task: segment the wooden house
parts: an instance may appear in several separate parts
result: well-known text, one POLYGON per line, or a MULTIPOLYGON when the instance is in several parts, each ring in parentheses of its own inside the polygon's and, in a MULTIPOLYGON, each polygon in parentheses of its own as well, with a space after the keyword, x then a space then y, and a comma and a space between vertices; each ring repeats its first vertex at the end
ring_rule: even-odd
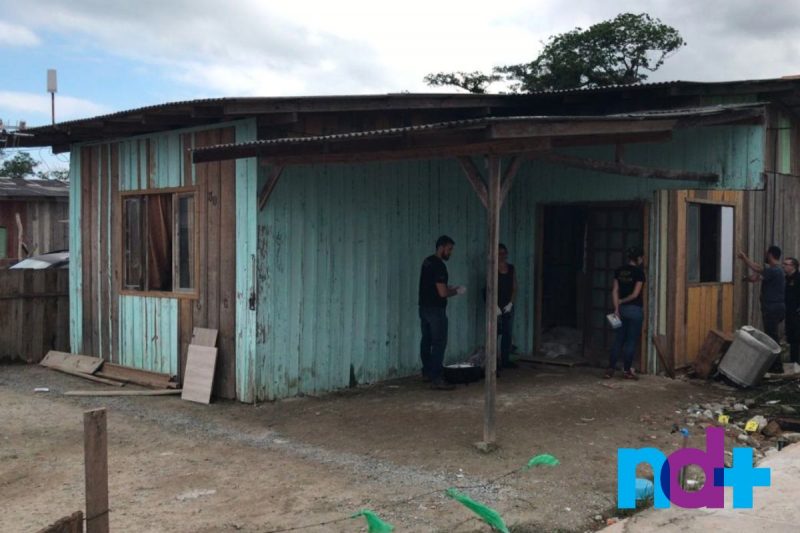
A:
POLYGON ((68 200, 69 192, 68 183, 52 180, 30 179, 14 179, 0 177, 0 268, 4 268, 29 256, 68 249, 69 240, 68 225, 68 200))
POLYGON ((421 260, 432 252, 436 236, 446 233, 457 241, 449 266, 451 281, 468 286, 468 294, 451 302, 448 360, 459 360, 492 337, 482 295, 497 238, 508 246, 519 277, 514 342, 522 353, 536 353, 543 328, 566 324, 582 330, 585 357, 602 367, 611 337, 603 316, 610 311, 610 279, 628 245, 643 245, 647 253, 646 325, 639 366, 651 374, 662 368, 652 338, 661 339, 668 366, 689 365, 709 328, 730 330, 747 322, 759 326, 757 291, 742 282, 744 273, 734 254, 741 249, 759 258, 768 244, 777 243, 790 255, 800 255, 799 181, 800 81, 781 79, 717 83, 676 82, 520 95, 411 94, 288 98, 225 98, 170 103, 28 130, 33 136, 18 142, 70 152, 71 351, 100 356, 113 362, 181 376, 193 326, 220 330, 215 395, 247 401, 318 393, 419 372, 416 288, 421 260))

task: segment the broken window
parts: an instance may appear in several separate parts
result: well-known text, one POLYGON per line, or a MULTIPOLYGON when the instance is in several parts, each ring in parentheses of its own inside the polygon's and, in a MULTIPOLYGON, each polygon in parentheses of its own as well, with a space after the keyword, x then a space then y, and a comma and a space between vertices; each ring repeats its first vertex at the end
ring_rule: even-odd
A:
POLYGON ((130 290, 168 292, 194 290, 194 260, 195 234, 194 193, 155 193, 129 196, 125 195, 123 202, 123 218, 124 288, 130 290))
POLYGON ((733 281, 734 248, 734 208, 730 206, 698 203, 688 203, 687 208, 687 258, 688 280, 691 283, 719 282, 726 283, 733 281))

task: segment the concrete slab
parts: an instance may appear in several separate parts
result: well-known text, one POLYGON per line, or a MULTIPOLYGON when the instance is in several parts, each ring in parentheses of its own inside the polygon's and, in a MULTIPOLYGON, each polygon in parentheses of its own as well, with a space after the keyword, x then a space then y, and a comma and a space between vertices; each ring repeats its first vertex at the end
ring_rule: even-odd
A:
POLYGON ((684 509, 673 506, 668 509, 650 509, 604 529, 602 533, 642 533, 653 532, 666 533, 719 531, 740 533, 749 531, 794 532, 800 531, 800 444, 794 444, 764 459, 758 466, 771 468, 771 486, 767 488, 754 488, 754 509, 732 509, 732 489, 725 488, 725 509, 684 509))

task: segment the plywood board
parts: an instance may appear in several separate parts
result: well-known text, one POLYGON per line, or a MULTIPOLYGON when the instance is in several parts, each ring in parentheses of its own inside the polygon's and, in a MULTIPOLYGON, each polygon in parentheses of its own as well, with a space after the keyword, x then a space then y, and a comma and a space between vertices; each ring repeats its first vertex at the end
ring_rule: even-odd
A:
POLYGON ((217 342, 218 330, 198 327, 193 328, 193 333, 190 344, 195 346, 216 347, 217 342))
POLYGON ((99 358, 50 350, 40 363, 42 366, 60 369, 87 374, 92 374, 100 368, 103 364, 103 359, 99 358))
POLYGON ((175 383, 170 381, 170 375, 109 363, 104 363, 102 370, 97 372, 96 375, 120 381, 133 383, 144 386, 160 389, 174 387, 175 383))
POLYGON ((217 349, 212 347, 190 345, 188 350, 187 365, 181 398, 185 400, 206 404, 210 403, 215 368, 217 356, 217 349))

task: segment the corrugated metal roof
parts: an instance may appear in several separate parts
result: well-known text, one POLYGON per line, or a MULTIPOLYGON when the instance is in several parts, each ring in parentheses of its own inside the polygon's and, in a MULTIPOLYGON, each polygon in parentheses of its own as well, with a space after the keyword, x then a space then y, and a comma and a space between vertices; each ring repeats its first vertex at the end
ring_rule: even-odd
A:
POLYGON ((411 133, 420 133, 454 129, 482 128, 493 124, 513 122, 531 122, 538 123, 559 122, 604 121, 681 119, 686 118, 711 116, 731 111, 761 108, 764 103, 748 103, 662 110, 654 110, 607 115, 573 116, 529 116, 485 117, 384 129, 316 136, 291 137, 259 140, 243 143, 230 143, 198 148, 194 152, 201 152, 235 147, 288 144, 297 144, 367 138, 387 137, 411 133))
POLYGON ((69 193, 69 184, 54 180, 26 179, 18 179, 4 178, 0 177, 0 197, 68 197, 69 193))

